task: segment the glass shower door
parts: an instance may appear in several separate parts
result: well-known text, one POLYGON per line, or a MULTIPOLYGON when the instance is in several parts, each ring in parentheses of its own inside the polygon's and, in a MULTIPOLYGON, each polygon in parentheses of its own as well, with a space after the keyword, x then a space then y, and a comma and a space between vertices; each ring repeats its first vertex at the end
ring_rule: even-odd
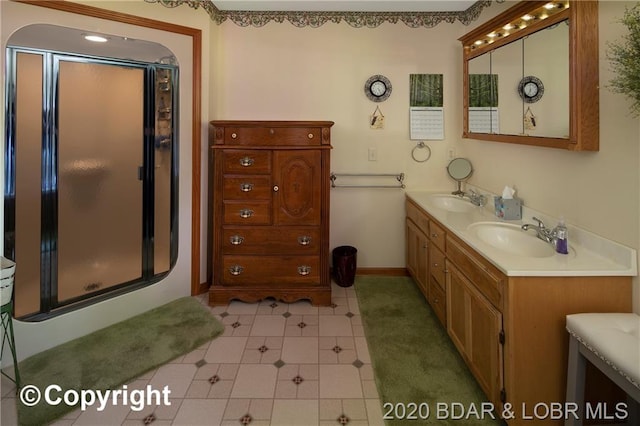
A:
POLYGON ((78 61, 58 60, 59 78, 57 92, 58 139, 57 299, 59 303, 137 279, 142 278, 143 190, 140 172, 143 162, 145 69, 78 61))

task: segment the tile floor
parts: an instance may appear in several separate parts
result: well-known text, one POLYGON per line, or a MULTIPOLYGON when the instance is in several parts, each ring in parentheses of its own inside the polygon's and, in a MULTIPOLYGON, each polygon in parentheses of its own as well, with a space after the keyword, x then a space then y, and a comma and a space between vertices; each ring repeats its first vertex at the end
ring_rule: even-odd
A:
MULTIPOLYGON (((289 304, 269 299, 256 304, 233 302, 228 305, 209 308, 226 325, 223 335, 187 354, 141 377, 126 386, 130 389, 161 389, 168 384, 171 406, 152 406, 136 412, 128 406, 110 406, 101 412, 95 408, 84 411, 76 410, 54 424, 57 425, 270 425, 274 426, 335 425, 384 425, 381 408, 354 288, 334 285, 331 307, 313 307, 309 302, 303 301, 289 304)), ((15 389, 10 381, 2 376, 2 405, 0 425, 17 424, 15 406, 15 389)), ((199 298, 206 307, 206 298, 199 298)))

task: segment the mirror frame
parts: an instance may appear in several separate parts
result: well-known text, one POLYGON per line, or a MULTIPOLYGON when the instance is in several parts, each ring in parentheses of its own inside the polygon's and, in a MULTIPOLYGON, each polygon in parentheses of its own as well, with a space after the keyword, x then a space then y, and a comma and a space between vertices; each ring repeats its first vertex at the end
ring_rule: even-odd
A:
POLYGON ((482 40, 493 31, 550 2, 551 1, 522 1, 473 30, 460 38, 463 48, 463 138, 548 147, 577 151, 599 151, 599 90, 598 35, 598 1, 566 1, 570 6, 563 11, 529 25, 513 34, 505 36, 492 43, 488 43, 472 48, 476 40, 482 40), (468 124, 469 89, 468 64, 469 60, 557 23, 565 19, 569 19, 569 110, 570 126, 569 138, 562 138, 470 132, 468 124))

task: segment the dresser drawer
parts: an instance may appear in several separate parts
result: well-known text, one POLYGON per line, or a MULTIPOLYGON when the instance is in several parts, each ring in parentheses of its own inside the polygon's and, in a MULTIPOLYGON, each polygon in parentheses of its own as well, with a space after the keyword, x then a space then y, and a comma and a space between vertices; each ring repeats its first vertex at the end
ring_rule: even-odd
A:
POLYGON ((446 327, 446 293, 434 279, 432 276, 429 283, 429 301, 432 308, 442 324, 446 327))
POLYGON ((275 127, 225 127, 224 144, 248 145, 279 146, 312 146, 321 144, 321 128, 317 127, 306 127, 286 128, 274 126, 275 127))
POLYGON ((223 172, 226 174, 267 174, 271 173, 271 151, 253 150, 237 150, 225 149, 222 154, 223 156, 223 172))
POLYGON ((429 231, 429 219, 419 208, 409 201, 406 201, 406 214, 409 219, 411 219, 418 228, 427 235, 429 231))
POLYGON ((446 235, 445 230, 433 221, 429 221, 429 238, 434 245, 444 252, 445 250, 445 243, 446 235))
POLYGON ((268 175, 248 175, 244 176, 225 176, 223 180, 223 200, 268 200, 272 198, 272 192, 271 177, 268 175))
POLYGON ((476 255, 467 250, 460 244, 451 238, 447 238, 447 257, 475 286, 498 310, 502 311, 502 291, 503 281, 486 260, 480 258, 476 255))
POLYGON ((435 245, 432 245, 429 250, 430 273, 435 280, 438 285, 443 289, 445 288, 445 256, 443 252, 438 249, 435 245))
POLYGON ((272 218, 272 206, 271 201, 223 201, 223 210, 224 224, 235 225, 266 225, 271 224, 272 218))
POLYGON ((232 286, 272 286, 277 289, 289 285, 320 285, 319 256, 242 256, 228 255, 223 257, 222 284, 232 286))
POLYGON ((224 255, 233 254, 263 254, 267 255, 284 254, 297 255, 318 254, 320 245, 320 229, 317 227, 311 228, 253 227, 249 229, 241 227, 236 228, 225 228, 223 231, 222 251, 224 255))

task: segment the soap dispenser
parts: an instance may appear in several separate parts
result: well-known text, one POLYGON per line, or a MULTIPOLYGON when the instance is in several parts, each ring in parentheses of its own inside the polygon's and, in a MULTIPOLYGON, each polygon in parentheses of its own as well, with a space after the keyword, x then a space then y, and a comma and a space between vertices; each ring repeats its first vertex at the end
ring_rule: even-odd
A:
POLYGON ((555 247, 557 253, 568 254, 568 231, 563 218, 561 218, 556 228, 556 243, 555 247))

